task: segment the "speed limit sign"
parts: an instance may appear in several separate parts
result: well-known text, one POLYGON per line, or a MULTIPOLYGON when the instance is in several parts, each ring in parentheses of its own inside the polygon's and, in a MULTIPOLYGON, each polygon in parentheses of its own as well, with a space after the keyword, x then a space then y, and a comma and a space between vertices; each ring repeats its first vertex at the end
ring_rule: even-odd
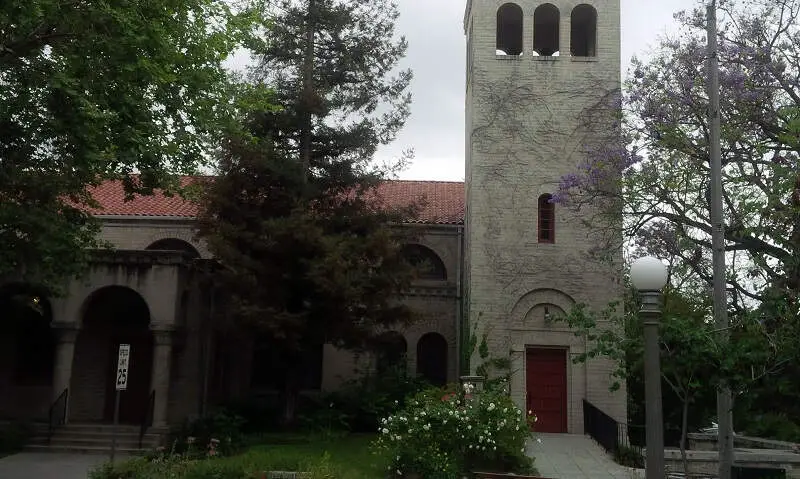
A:
POLYGON ((130 344, 120 344, 118 356, 118 364, 116 376, 116 390, 126 390, 127 388, 129 368, 130 344))

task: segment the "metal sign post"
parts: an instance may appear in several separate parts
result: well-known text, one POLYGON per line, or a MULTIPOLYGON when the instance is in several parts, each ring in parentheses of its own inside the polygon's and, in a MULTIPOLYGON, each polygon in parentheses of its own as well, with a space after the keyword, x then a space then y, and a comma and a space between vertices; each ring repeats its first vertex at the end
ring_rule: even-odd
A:
POLYGON ((116 437, 119 418, 120 396, 120 392, 127 389, 129 366, 130 344, 120 344, 118 355, 118 362, 116 374, 115 400, 113 421, 112 438, 110 456, 110 462, 113 463, 116 449, 116 437))

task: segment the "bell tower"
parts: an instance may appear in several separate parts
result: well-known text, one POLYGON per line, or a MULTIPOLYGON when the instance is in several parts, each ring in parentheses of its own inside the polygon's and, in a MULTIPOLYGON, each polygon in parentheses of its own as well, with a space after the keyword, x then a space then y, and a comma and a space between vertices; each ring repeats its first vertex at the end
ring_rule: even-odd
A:
MULTIPOLYGON (((555 318, 581 303, 598 310, 622 296, 619 274, 622 252, 611 254, 614 262, 603 261, 591 254, 600 241, 598 229, 591 226, 593 206, 576 211, 561 204, 555 195, 563 176, 579 172, 591 149, 608 143, 619 111, 620 67, 620 0, 468 0, 464 21, 467 44, 466 97, 466 205, 465 220, 466 312, 470 328, 480 335, 486 334, 491 355, 511 360, 511 395, 519 406, 538 414, 537 431, 583 433, 583 406, 586 401, 621 422, 626 422, 626 396, 624 386, 613 394, 609 389, 614 364, 603 358, 581 363, 571 361, 586 350, 584 341, 555 318)), ((474 374, 479 360, 474 353, 470 366, 474 374)))

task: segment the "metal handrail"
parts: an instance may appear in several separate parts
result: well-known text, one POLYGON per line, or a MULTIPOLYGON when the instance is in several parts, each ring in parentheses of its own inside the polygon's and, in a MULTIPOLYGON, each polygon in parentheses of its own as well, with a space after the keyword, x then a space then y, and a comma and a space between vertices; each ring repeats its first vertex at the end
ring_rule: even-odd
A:
POLYGON ((155 390, 152 390, 149 396, 148 402, 148 406, 143 417, 140 427, 139 436, 139 447, 141 450, 143 442, 143 438, 148 428, 152 426, 153 420, 154 409, 155 401, 155 390))
POLYGON ((620 437, 619 423, 614 419, 586 400, 583 400, 584 424, 584 428, 587 434, 598 443, 607 451, 614 454, 618 450, 620 443, 620 437))
POLYGON ((57 426, 65 425, 69 392, 69 388, 65 388, 50 406, 49 411, 48 436, 48 444, 49 444, 57 426))

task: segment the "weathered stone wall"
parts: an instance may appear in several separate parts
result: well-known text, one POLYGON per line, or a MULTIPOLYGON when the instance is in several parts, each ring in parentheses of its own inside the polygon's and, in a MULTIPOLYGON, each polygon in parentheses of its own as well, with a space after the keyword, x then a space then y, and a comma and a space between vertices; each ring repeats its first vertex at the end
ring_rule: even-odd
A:
MULTIPOLYGON (((525 406, 525 349, 532 346, 552 346, 566 348, 572 357, 586 348, 568 331, 539 322, 528 313, 547 301, 566 311, 577 301, 598 309, 621 295, 618 266, 611 267, 589 258, 588 252, 600 242, 597 232, 584 226, 583 221, 595 213, 587 209, 578 215, 559 205, 555 206, 555 244, 537 242, 537 202, 540 195, 554 193, 563 175, 577 171, 584 157, 583 146, 594 138, 580 118, 620 84, 620 8, 618 0, 550 0, 560 11, 560 57, 537 57, 532 55, 534 10, 544 2, 531 0, 517 1, 524 14, 524 53, 520 56, 496 55, 496 11, 506 0, 472 0, 466 19, 466 32, 471 32, 467 94, 467 181, 466 246, 468 305, 470 323, 490 332, 490 350, 497 356, 511 355, 513 366, 512 396, 521 407, 525 406), (574 58, 569 55, 570 13, 579 2, 594 5, 598 12, 596 57, 574 58)), ((611 363, 597 359, 585 365, 568 364, 569 432, 582 433, 581 398, 587 399, 619 421, 626 419, 625 390, 609 393, 611 363)))
POLYGON ((118 249, 143 250, 158 240, 167 239, 177 239, 182 240, 194 246, 203 258, 207 258, 211 256, 204 242, 196 238, 192 219, 174 218, 164 218, 150 217, 146 218, 128 217, 104 218, 100 235, 101 239, 109 242, 118 249))

